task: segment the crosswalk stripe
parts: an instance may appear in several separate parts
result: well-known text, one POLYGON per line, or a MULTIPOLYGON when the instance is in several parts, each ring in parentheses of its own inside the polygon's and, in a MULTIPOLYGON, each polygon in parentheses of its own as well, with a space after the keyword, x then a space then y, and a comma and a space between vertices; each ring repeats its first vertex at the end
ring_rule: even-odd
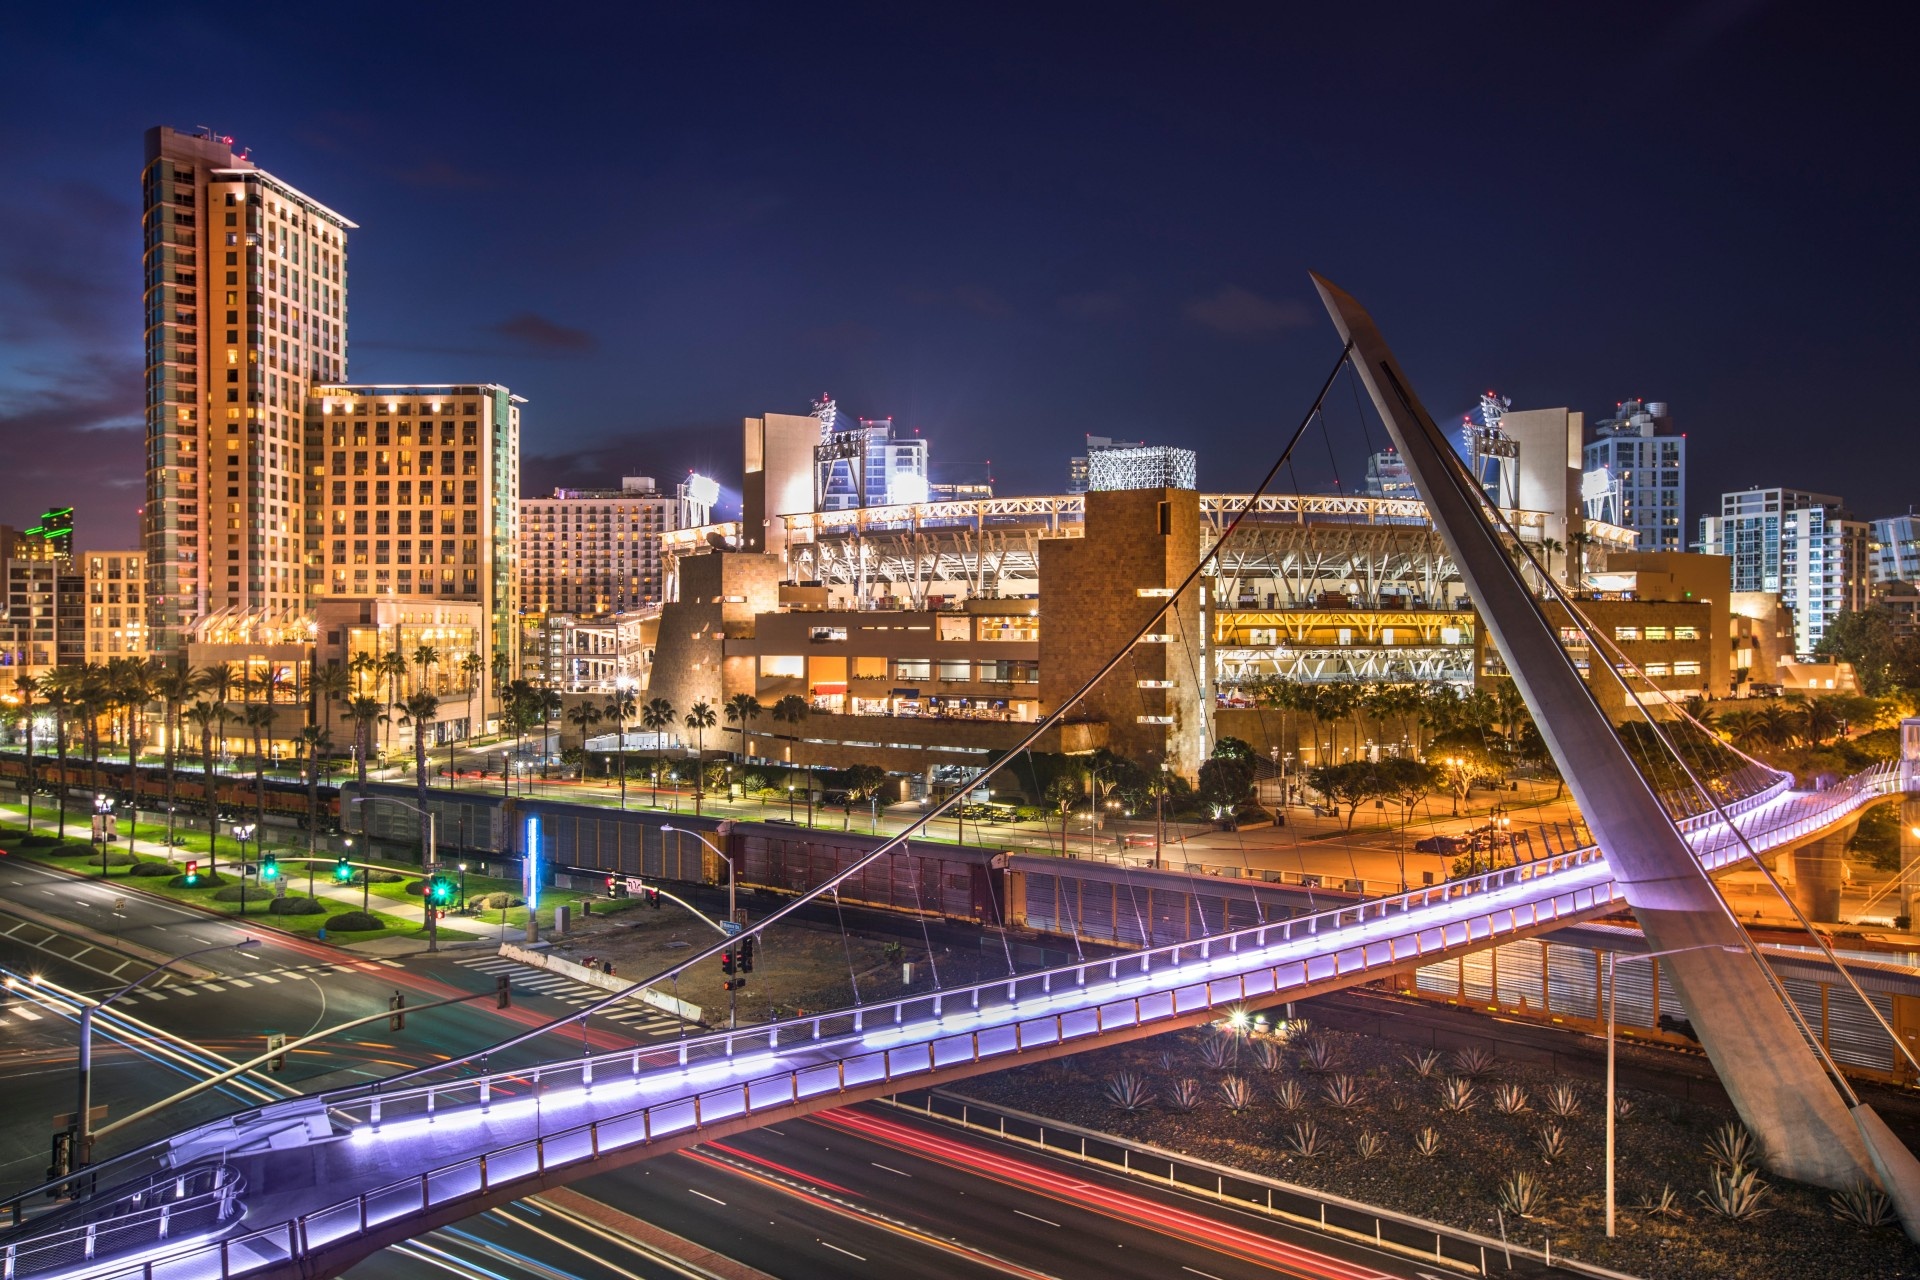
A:
POLYGON ((241 988, 249 988, 253 984, 249 980, 238 978, 228 978, 226 981, 228 985, 241 988))
POLYGON ((260 982, 272 985, 277 985, 280 979, 266 973, 260 973, 255 975, 254 980, 260 982))
POLYGON ((197 996, 200 992, 191 985, 180 985, 172 988, 169 994, 179 994, 185 996, 197 996))
POLYGON ((166 994, 151 990, 142 989, 137 993, 144 998, 153 1001, 163 1001, 168 998, 166 994))
POLYGON ((199 989, 203 991, 220 992, 224 991, 225 987, 215 982, 208 981, 199 984, 199 989))
POLYGON ((14 1015, 28 1021, 37 1021, 42 1019, 42 1015, 22 1006, 17 1006, 12 1011, 14 1015))

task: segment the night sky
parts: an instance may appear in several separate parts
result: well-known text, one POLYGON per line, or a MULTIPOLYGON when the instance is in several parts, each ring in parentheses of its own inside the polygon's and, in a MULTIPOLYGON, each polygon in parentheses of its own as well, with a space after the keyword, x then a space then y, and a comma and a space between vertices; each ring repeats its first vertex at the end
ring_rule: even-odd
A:
MULTIPOLYGON (((250 148, 255 162, 361 224, 350 242, 350 375, 354 381, 499 381, 525 396, 525 490, 706 470, 737 486, 740 418, 834 394, 845 414, 892 417, 931 438, 937 480, 992 476, 1001 493, 1057 492, 1086 432, 1196 447, 1203 488, 1242 489, 1264 468, 1338 349, 1306 280, 1317 269, 1367 303, 1443 423, 1493 387, 1521 408, 1566 405, 1600 417, 1629 395, 1667 400, 1692 445, 1691 515, 1727 487, 1787 483, 1843 494, 1862 518, 1920 503, 1911 389, 1920 294, 1911 27, 1839 20, 1815 7, 1721 1, 1678 5, 489 5, 10 5, 0 22, 7 146, 0 196, 0 521, 21 524, 56 500, 77 506, 81 547, 133 545, 142 484, 138 181, 145 128, 210 126, 250 148)), ((1345 389, 1334 440, 1301 460, 1301 488, 1356 487, 1366 442, 1345 389)))

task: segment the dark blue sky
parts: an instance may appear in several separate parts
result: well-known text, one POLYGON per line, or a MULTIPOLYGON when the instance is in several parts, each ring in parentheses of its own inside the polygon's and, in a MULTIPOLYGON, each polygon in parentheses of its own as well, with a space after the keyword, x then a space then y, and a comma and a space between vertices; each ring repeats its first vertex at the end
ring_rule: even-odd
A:
MULTIPOLYGON (((700 469, 737 476, 740 418, 834 393, 846 413, 891 416, 931 437, 936 467, 989 460, 1002 492, 1056 491, 1085 432, 1196 446, 1203 487, 1241 488, 1264 467, 1335 351, 1305 275, 1319 269, 1371 306, 1436 414, 1456 414, 1493 387, 1522 407, 1568 404, 1595 416, 1631 394, 1668 400, 1693 449, 1692 511, 1725 487, 1784 482, 1841 492, 1864 517, 1920 502, 1910 396, 1920 294, 1911 28, 1841 23, 1808 7, 1719 1, 1678 5, 637 5, 9 6, 0 23, 8 155, 0 188, 0 520, 19 523, 49 501, 74 503, 83 545, 129 544, 141 491, 138 175, 145 127, 209 125, 251 147, 255 161, 361 224, 350 245, 351 374, 356 381, 500 380, 526 396, 526 488, 700 469)), ((1340 470, 1351 485, 1362 449, 1348 403, 1340 470)), ((1298 469, 1303 488, 1333 485, 1324 448, 1298 469)))

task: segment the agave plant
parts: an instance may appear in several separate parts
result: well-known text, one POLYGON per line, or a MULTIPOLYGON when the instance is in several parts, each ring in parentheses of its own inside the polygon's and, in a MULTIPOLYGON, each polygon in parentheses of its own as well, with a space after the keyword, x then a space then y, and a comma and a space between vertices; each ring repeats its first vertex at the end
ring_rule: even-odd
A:
POLYGON ((1164 1073, 1171 1074, 1176 1070, 1179 1064, 1178 1060, 1174 1052, 1163 1048, 1156 1055, 1157 1064, 1164 1073))
POLYGON ((1253 1053, 1255 1065, 1264 1072, 1276 1072, 1283 1066, 1282 1056, 1274 1043, 1266 1038, 1254 1042, 1253 1053))
POLYGON ((1830 1196, 1830 1205, 1835 1216, 1841 1220, 1869 1229, 1895 1225, 1897 1217, 1888 1198, 1878 1189, 1862 1181, 1856 1182, 1830 1196))
POLYGON ((1383 1154, 1386 1148, 1386 1140, 1384 1134, 1371 1130, 1363 1130, 1355 1139, 1355 1153, 1360 1160, 1369 1161, 1383 1154))
POLYGON ((1625 1121, 1635 1111, 1635 1105, 1631 1098, 1623 1096, 1616 1096, 1614 1103, 1614 1113, 1617 1121, 1625 1121))
POLYGON ((1442 1056, 1438 1051, 1429 1050, 1416 1054, 1403 1055, 1404 1059, 1420 1079, 1431 1079, 1438 1074, 1442 1056))
POLYGON ((1416 1152, 1425 1157, 1437 1155, 1441 1148, 1441 1139, 1437 1131, 1431 1127, 1423 1127, 1414 1136, 1413 1145, 1416 1152))
POLYGON ((1663 1184, 1659 1195, 1645 1198, 1637 1207, 1639 1211, 1649 1216, 1673 1219, 1682 1218, 1683 1212, 1678 1195, 1669 1184, 1663 1184))
POLYGON ((1286 1040, 1293 1041, 1306 1036, 1312 1032, 1313 1026, 1309 1020, 1303 1017, 1282 1021, 1275 1030, 1286 1040))
POLYGON ((1244 1077, 1237 1075, 1228 1075, 1218 1082, 1216 1087, 1222 1102, 1230 1111, 1239 1112, 1251 1106, 1254 1100, 1254 1091, 1250 1082, 1244 1077))
POLYGON ((1142 1110, 1151 1103, 1153 1094, 1145 1080, 1131 1072, 1123 1072, 1107 1077, 1101 1090, 1109 1102, 1119 1110, 1130 1113, 1142 1110))
POLYGON ((1220 1071, 1230 1070, 1237 1065, 1239 1053, 1239 1038, 1225 1034, 1214 1034, 1202 1041, 1200 1049, 1201 1062, 1210 1069, 1220 1071))
POLYGON ((1284 1080, 1273 1088, 1274 1099, 1282 1111, 1289 1113, 1298 1112, 1306 1106, 1308 1100, 1306 1092, 1298 1082, 1290 1080, 1284 1080))
POLYGON ((1529 1172, 1520 1171, 1509 1175, 1499 1186, 1497 1199, 1500 1209, 1508 1214, 1524 1219, 1536 1217, 1545 1206, 1545 1189, 1536 1177, 1529 1172))
POLYGON ((1334 1071, 1339 1063, 1339 1052, 1333 1041, 1325 1035, 1316 1033, 1305 1038, 1301 1045, 1301 1064, 1303 1069, 1314 1073, 1323 1074, 1334 1071))
POLYGON ((1472 1111, 1478 1100, 1477 1091, 1471 1081, 1457 1077, 1447 1077, 1441 1083, 1439 1093, 1439 1104, 1442 1109, 1451 1113, 1462 1114, 1472 1111))
POLYGON ((1732 1221, 1748 1221, 1770 1211, 1760 1205, 1770 1187, 1759 1179, 1757 1169, 1737 1167, 1728 1168, 1714 1167, 1709 1187, 1696 1195, 1711 1212, 1732 1221))
POLYGON ((1549 1087, 1545 1095, 1545 1109, 1557 1119, 1568 1120, 1578 1116, 1582 1103, 1580 1091, 1570 1083, 1559 1082, 1549 1087))
POLYGON ((1387 1108, 1396 1115, 1406 1112, 1408 1101, 1405 1095, 1396 1091, 1387 1095, 1387 1108))
POLYGON ((1197 1107, 1201 1099, 1202 1090, 1199 1081, 1189 1078, 1183 1078, 1173 1082, 1165 1091, 1163 1098, 1164 1103, 1169 1110, 1181 1113, 1191 1112, 1197 1107))
POLYGON ((1495 1067, 1495 1056, 1491 1050, 1481 1046, 1472 1046, 1457 1051, 1452 1055, 1454 1074, 1472 1080, 1476 1080, 1492 1073, 1495 1067))
POLYGON ((1723 1166, 1732 1173, 1755 1166, 1757 1162, 1755 1145, 1748 1130, 1732 1121, 1718 1127, 1705 1143, 1706 1154, 1718 1166, 1723 1166))
POLYGON ((1308 1120, 1294 1123, 1289 1128, 1284 1140, 1287 1148, 1302 1159, 1313 1159, 1326 1151, 1326 1143, 1314 1122, 1308 1120))
POLYGON ((1506 1115, 1514 1115, 1527 1111, 1530 1106, 1529 1095, 1525 1089, 1515 1084, 1500 1084, 1493 1090, 1492 1103, 1496 1111, 1506 1115))
POLYGON ((1323 1084, 1323 1091, 1328 1105, 1341 1110, 1351 1110, 1360 1106, 1364 1100, 1364 1090, 1359 1080, 1350 1074, 1340 1073, 1328 1077, 1323 1084))
POLYGON ((1549 1123, 1541 1125, 1535 1136, 1535 1144, 1546 1162, 1551 1163, 1564 1157, 1568 1146, 1566 1135, 1559 1125, 1549 1123))

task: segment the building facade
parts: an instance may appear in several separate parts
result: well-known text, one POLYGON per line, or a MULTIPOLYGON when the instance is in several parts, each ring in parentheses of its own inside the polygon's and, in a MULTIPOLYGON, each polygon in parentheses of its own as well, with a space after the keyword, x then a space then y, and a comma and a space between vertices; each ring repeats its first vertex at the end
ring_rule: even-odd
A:
POLYGON ((1870 531, 1871 547, 1870 580, 1876 591, 1901 583, 1911 584, 1920 583, 1920 513, 1910 509, 1906 514, 1872 521, 1870 531))
POLYGON ((926 439, 897 435, 892 418, 860 419, 856 428, 827 430, 814 450, 815 482, 815 510, 827 511, 926 502, 929 491, 929 453, 926 439))
POLYGON ((1589 514, 1599 519, 1636 530, 1641 550, 1682 552, 1687 529, 1685 496, 1686 438, 1674 432, 1666 403, 1634 399, 1618 404, 1615 417, 1595 423, 1595 438, 1585 444, 1583 454, 1585 477, 1582 490, 1589 514))
POLYGON ((58 666, 78 665, 86 661, 86 581, 79 566, 67 559, 38 555, 4 562, 5 607, 0 626, 0 669, 8 686, 21 676, 37 680, 58 666))
POLYGON ((521 499, 519 520, 520 606, 530 615, 561 614, 589 617, 658 605, 666 589, 661 535, 679 527, 682 499, 662 494, 650 477, 626 477, 618 490, 556 489, 550 497, 521 499))
POLYGON ((344 379, 347 359, 346 238, 355 224, 234 152, 229 138, 182 134, 163 127, 148 131, 143 176, 147 477, 143 530, 150 626, 157 651, 176 652, 193 620, 218 609, 288 616, 305 608, 302 417, 312 383, 344 379))
POLYGON ((1847 516, 1841 498, 1785 488, 1756 489, 1722 494, 1720 515, 1701 519, 1701 550, 1731 557, 1733 590, 1776 593, 1793 612, 1797 654, 1811 656, 1831 620, 1842 612, 1866 608, 1870 595, 1870 526, 1847 516))
POLYGON ((100 664, 115 658, 144 658, 151 653, 150 635, 146 627, 144 554, 141 550, 86 552, 79 557, 86 597, 85 634, 85 661, 100 664))

